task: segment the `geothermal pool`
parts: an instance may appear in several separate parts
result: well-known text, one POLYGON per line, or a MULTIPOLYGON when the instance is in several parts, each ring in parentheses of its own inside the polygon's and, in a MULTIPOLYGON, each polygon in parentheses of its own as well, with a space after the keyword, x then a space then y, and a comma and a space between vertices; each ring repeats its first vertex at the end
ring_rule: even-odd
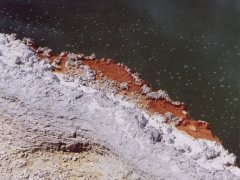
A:
POLYGON ((166 89, 172 99, 186 102, 191 115, 197 119, 206 120, 212 124, 214 133, 222 139, 226 148, 240 156, 240 72, 240 2, 236 0, 229 1, 225 0, 220 0, 205 1, 201 0, 193 1, 184 0, 180 1, 174 0, 149 1, 145 0, 104 0, 100 1, 96 0, 87 1, 83 0, 76 1, 62 0, 28 0, 24 1, 8 0, 0 0, 0 32, 5 33, 16 33, 21 37, 25 36, 33 38, 41 46, 47 46, 59 52, 63 50, 69 50, 73 52, 82 52, 86 54, 96 53, 98 57, 109 57, 124 63, 133 69, 142 74, 142 78, 147 80, 156 88, 166 89))

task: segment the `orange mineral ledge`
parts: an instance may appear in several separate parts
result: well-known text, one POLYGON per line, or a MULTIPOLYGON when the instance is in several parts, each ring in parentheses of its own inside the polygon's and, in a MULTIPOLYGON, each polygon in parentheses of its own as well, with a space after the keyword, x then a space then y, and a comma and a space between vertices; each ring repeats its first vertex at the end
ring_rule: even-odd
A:
MULTIPOLYGON (((138 95, 138 105, 152 114, 157 113, 164 114, 168 112, 172 113, 175 117, 179 117, 182 119, 177 125, 176 123, 176 128, 180 130, 185 132, 191 136, 195 138, 200 138, 218 142, 218 143, 222 143, 220 139, 213 135, 210 124, 206 122, 202 121, 196 121, 187 114, 185 105, 182 103, 175 103, 175 104, 164 99, 153 99, 147 98, 145 94, 142 94, 142 86, 145 85, 149 86, 149 83, 141 79, 141 84, 136 83, 136 79, 134 77, 134 73, 131 72, 131 70, 122 64, 117 63, 115 60, 106 59, 102 58, 103 59, 89 58, 85 57, 83 61, 82 61, 84 65, 88 65, 90 68, 96 72, 96 79, 100 80, 102 76, 106 77, 110 80, 114 80, 120 87, 120 84, 125 82, 128 84, 128 88, 119 92, 127 96, 132 100, 134 95, 138 95)), ((44 58, 48 58, 52 62, 57 58, 60 60, 59 67, 60 68, 53 70, 59 73, 67 73, 67 69, 65 67, 67 59, 68 52, 64 52, 58 55, 53 55, 49 49, 44 49, 40 50, 34 43, 28 44, 36 53, 40 60, 44 58)), ((82 54, 77 54, 80 56, 85 56, 82 54)))

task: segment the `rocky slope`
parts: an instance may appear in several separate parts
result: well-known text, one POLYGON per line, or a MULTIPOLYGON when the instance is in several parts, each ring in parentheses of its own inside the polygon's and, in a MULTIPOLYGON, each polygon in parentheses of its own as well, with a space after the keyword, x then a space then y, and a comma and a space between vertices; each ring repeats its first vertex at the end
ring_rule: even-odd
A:
POLYGON ((0 34, 0 110, 1 114, 0 159, 0 175, 1 179, 122 179, 239 179, 240 171, 236 164, 236 157, 223 148, 218 138, 212 135, 209 124, 201 121, 193 121, 184 109, 184 104, 172 101, 165 91, 153 91, 146 82, 140 79, 138 75, 131 73, 127 67, 109 60, 98 60, 94 55, 87 57, 81 54, 62 53, 58 56, 53 56, 48 48, 37 48, 30 39, 16 40, 15 35, 0 34))

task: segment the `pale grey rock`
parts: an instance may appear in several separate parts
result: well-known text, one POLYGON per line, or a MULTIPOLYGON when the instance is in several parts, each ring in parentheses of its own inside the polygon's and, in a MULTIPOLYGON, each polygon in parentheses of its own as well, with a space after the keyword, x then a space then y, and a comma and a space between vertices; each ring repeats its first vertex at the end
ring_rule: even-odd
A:
POLYGON ((159 132, 161 131, 151 126, 146 126, 144 130, 145 133, 149 134, 150 137, 149 137, 154 143, 161 142, 162 138, 162 132, 159 132))
POLYGON ((128 88, 128 83, 126 82, 124 82, 120 84, 120 89, 123 90, 128 90, 129 86, 128 88))
POLYGON ((15 62, 15 64, 20 65, 22 64, 22 61, 20 57, 16 57, 15 62))
POLYGON ((148 121, 148 120, 145 116, 141 115, 140 116, 136 116, 137 119, 140 127, 143 128, 147 125, 148 121))

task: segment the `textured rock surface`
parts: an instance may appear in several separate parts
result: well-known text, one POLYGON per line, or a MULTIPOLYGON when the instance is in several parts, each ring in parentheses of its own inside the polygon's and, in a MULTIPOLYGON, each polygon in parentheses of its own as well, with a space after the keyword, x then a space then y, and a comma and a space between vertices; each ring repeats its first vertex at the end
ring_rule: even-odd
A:
POLYGON ((0 119, 1 126, 0 129, 0 163, 0 178, 4 180, 5 179, 76 179, 124 179, 124 177, 128 179, 144 178, 144 174, 141 175, 141 172, 138 172, 122 161, 113 154, 101 147, 96 145, 88 145, 88 149, 82 149, 79 151, 73 152, 70 147, 67 151, 59 151, 59 142, 68 142, 68 147, 76 146, 75 141, 88 144, 90 139, 80 138, 74 141, 69 138, 59 138, 60 134, 56 134, 52 132, 42 132, 36 128, 35 130, 29 129, 27 130, 20 125, 18 119, 12 119, 12 116, 4 116, 2 115, 0 119), (72 152, 66 152, 69 150, 72 152))
POLYGON ((1 116, 0 139, 0 179, 55 179, 95 179, 162 179, 239 179, 240 173, 239 169, 234 166, 236 159, 234 155, 229 153, 219 144, 215 142, 201 139, 195 139, 178 130, 173 126, 164 123, 166 120, 164 115, 151 115, 136 107, 134 103, 127 101, 111 92, 107 93, 100 91, 89 83, 84 86, 81 79, 77 81, 65 81, 62 74, 52 73, 50 64, 46 61, 36 61, 37 57, 30 48, 18 40, 13 40, 4 34, 0 34, 0 89, 0 112, 1 116), (20 57, 22 63, 18 63, 20 57))

